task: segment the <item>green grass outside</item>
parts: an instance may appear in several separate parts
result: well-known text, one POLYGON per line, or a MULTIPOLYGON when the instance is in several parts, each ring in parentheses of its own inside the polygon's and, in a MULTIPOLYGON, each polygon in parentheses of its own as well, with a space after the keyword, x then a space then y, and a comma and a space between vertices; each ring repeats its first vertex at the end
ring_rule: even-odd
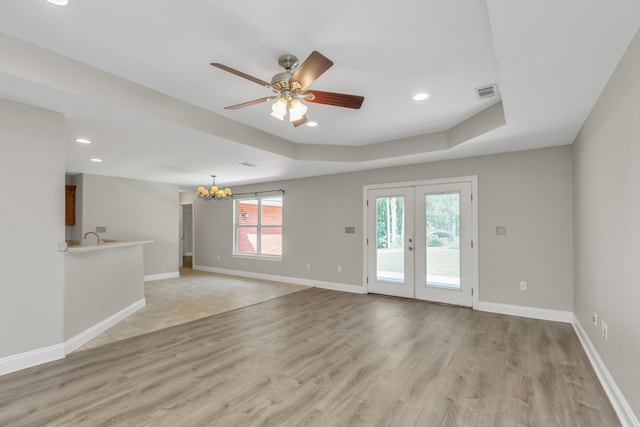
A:
MULTIPOLYGON (((445 276, 459 276, 460 264, 459 249, 434 248, 430 248, 427 254, 427 274, 431 274, 445 276)), ((396 250, 388 251, 378 250, 377 263, 378 270, 393 272, 403 272, 403 252, 396 250)))

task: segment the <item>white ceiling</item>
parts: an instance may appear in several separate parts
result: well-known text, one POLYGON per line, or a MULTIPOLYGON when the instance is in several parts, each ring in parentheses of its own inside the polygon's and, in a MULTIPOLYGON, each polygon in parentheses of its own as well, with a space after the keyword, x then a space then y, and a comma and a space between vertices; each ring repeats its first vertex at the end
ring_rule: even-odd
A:
POLYGON ((310 6, 299 2, 285 8, 269 2, 174 2, 165 0, 70 0, 67 7, 54 6, 42 0, 3 0, 0 4, 0 97, 64 113, 67 118, 67 172, 83 172, 175 183, 186 189, 209 182, 209 174, 216 173, 220 184, 253 183, 571 143, 640 23, 640 3, 636 0, 524 0, 402 0, 391 3, 379 0, 319 1, 310 6), (303 60, 315 49, 336 63, 309 88, 365 96, 360 111, 309 103, 308 117, 320 126, 294 128, 269 116, 271 106, 267 103, 236 110, 223 110, 226 106, 271 95, 270 90, 208 65, 217 61, 267 81, 280 70, 276 59, 287 52, 303 60), (474 88, 497 82, 500 96, 490 100, 478 100, 474 88), (412 94, 423 91, 432 95, 425 102, 412 101, 412 94), (80 146, 73 140, 86 136, 94 143, 80 146), (88 160, 93 155, 105 160, 98 165, 88 160), (257 163, 259 167, 240 166, 241 162, 257 163), (453 134, 466 136, 453 144, 453 134))

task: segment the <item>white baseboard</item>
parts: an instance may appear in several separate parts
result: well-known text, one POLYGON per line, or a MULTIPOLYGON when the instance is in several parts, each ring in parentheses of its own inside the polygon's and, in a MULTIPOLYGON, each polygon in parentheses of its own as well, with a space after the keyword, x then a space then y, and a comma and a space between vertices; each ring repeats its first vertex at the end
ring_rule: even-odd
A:
POLYGON ((640 427, 640 422, 633 412, 630 406, 603 362, 588 335, 575 315, 573 315, 573 320, 572 324, 577 335, 613 407, 621 423, 625 427, 640 427))
POLYGON ((353 293, 364 294, 365 290, 362 286, 340 283, 328 282, 308 279, 259 273, 211 267, 194 265, 192 269, 196 270, 216 273, 250 278, 263 280, 276 281, 286 283, 310 286, 325 289, 334 290, 353 293))
POLYGON ((168 279, 172 278, 176 278, 180 276, 179 272, 175 271, 177 272, 162 273, 158 274, 146 275, 144 276, 144 280, 145 282, 150 281, 168 279))
POLYGON ((480 301, 478 305, 478 310, 488 312, 538 319, 543 320, 547 320, 568 323, 572 323, 574 317, 572 312, 546 309, 526 306, 522 306, 488 302, 480 301))
POLYGON ((58 344, 50 346, 26 352, 6 357, 0 359, 0 375, 3 375, 53 361, 64 358, 65 357, 64 344, 58 344))
POLYGON ((94 325, 73 337, 64 343, 64 353, 68 354, 80 347, 140 309, 146 305, 146 299, 143 298, 136 302, 94 325))

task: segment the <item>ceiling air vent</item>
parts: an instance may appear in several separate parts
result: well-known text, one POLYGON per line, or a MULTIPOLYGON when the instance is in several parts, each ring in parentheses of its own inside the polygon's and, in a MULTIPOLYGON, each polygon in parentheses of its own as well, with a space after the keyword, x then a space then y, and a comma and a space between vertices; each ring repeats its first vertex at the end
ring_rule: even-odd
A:
POLYGON ((257 165, 259 164, 249 162, 242 162, 238 164, 247 167, 255 168, 260 165, 257 165))
POLYGON ((491 84, 493 85, 489 85, 477 88, 475 90, 479 99, 485 99, 495 97, 497 94, 497 84, 491 84))

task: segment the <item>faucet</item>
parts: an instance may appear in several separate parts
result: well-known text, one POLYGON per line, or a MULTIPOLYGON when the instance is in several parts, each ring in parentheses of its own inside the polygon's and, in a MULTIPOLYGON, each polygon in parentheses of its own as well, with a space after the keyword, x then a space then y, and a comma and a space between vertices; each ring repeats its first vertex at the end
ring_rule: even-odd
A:
POLYGON ((100 245, 100 239, 99 235, 95 232, 89 231, 91 232, 86 232, 83 237, 83 239, 87 239, 87 236, 90 234, 92 234, 96 236, 97 240, 97 245, 100 245))

